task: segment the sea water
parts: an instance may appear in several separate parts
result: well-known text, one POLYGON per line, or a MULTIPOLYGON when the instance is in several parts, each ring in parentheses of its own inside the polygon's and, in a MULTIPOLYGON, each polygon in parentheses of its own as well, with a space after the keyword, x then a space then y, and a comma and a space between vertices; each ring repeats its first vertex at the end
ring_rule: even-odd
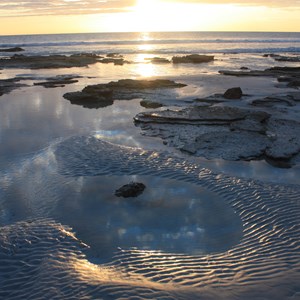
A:
POLYGON ((187 53, 276 53, 300 53, 300 33, 276 32, 168 32, 158 32, 146 33, 93 33, 71 34, 34 35, 12 36, 0 36, 0 43, 1 47, 22 47, 29 54, 41 55, 50 54, 70 54, 86 52, 100 54, 105 54, 108 52, 118 52, 124 54, 151 53, 158 55, 165 54, 169 54, 173 55, 187 53))

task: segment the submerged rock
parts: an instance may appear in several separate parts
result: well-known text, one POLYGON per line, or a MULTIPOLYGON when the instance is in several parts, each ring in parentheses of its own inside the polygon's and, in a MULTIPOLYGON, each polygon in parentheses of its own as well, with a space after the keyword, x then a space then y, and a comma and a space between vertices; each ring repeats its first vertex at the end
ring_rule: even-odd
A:
POLYGON ((144 190, 147 187, 142 183, 136 182, 132 182, 130 183, 125 185, 121 187, 115 191, 115 195, 118 197, 122 197, 126 198, 131 197, 136 197, 142 194, 144 190))
POLYGON ((153 80, 142 80, 124 79, 116 82, 113 81, 106 84, 102 84, 92 85, 86 87, 80 92, 75 92, 67 93, 63 95, 64 98, 71 101, 71 103, 86 106, 88 103, 88 107, 92 108, 94 103, 95 108, 109 106, 107 105, 112 105, 115 99, 122 100, 128 100, 136 98, 144 98, 145 95, 149 94, 149 91, 152 90, 172 88, 179 88, 187 85, 178 83, 173 81, 161 79, 153 80))
POLYGON ((191 54, 192 55, 180 56, 175 56, 172 58, 172 62, 176 64, 179 63, 203 63, 210 62, 214 60, 214 56, 207 55, 191 54))

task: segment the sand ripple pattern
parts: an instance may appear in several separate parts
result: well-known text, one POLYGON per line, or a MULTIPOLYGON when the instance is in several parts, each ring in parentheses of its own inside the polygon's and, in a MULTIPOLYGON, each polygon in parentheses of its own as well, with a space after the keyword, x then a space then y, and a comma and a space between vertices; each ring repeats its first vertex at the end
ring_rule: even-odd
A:
POLYGON ((156 251, 120 250, 111 263, 99 266, 88 262, 83 253, 85 245, 76 239, 71 229, 50 220, 42 219, 31 222, 23 222, 2 228, 0 238, 0 298, 7 299, 197 299, 300 299, 300 187, 295 185, 279 185, 235 178, 220 174, 215 174, 180 158, 143 150, 119 147, 91 137, 73 137, 58 145, 55 153, 60 173, 66 176, 85 176, 129 174, 152 175, 180 180, 197 184, 220 195, 239 215, 243 223, 243 238, 239 244, 226 252, 200 256, 166 253, 156 251))

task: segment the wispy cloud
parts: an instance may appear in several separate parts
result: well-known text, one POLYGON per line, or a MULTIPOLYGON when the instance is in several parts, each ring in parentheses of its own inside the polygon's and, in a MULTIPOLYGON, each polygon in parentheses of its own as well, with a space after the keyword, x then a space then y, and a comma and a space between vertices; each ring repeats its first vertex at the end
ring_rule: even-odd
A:
POLYGON ((281 0, 269 0, 271 1, 265 0, 252 0, 254 1, 248 0, 183 0, 163 0, 161 1, 167 2, 188 3, 209 4, 234 4, 252 6, 257 6, 278 7, 300 7, 300 0, 289 0, 285 1, 281 0))
POLYGON ((136 4, 136 0, 67 0, 1 0, 0 7, 0 17, 29 16, 40 15, 67 15, 82 14, 105 13, 121 12, 126 11, 131 7, 136 4))

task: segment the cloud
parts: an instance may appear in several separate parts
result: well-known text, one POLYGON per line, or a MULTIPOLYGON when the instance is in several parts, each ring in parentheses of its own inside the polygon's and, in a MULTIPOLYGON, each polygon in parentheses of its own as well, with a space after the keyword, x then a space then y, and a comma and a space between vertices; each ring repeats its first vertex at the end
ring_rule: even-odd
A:
POLYGON ((186 3, 203 4, 232 4, 241 5, 246 6, 244 5, 251 6, 256 6, 277 7, 300 7, 300 0, 290 0, 286 1, 278 0, 269 0, 271 1, 263 0, 256 0, 252 1, 248 0, 184 0, 186 1, 180 0, 163 0, 161 1, 168 2, 186 3))
POLYGON ((5 17, 30 16, 55 15, 72 15, 83 14, 106 13, 122 12, 127 11, 136 4, 136 0, 66 0, 1 0, 0 7, 0 16, 5 17))

